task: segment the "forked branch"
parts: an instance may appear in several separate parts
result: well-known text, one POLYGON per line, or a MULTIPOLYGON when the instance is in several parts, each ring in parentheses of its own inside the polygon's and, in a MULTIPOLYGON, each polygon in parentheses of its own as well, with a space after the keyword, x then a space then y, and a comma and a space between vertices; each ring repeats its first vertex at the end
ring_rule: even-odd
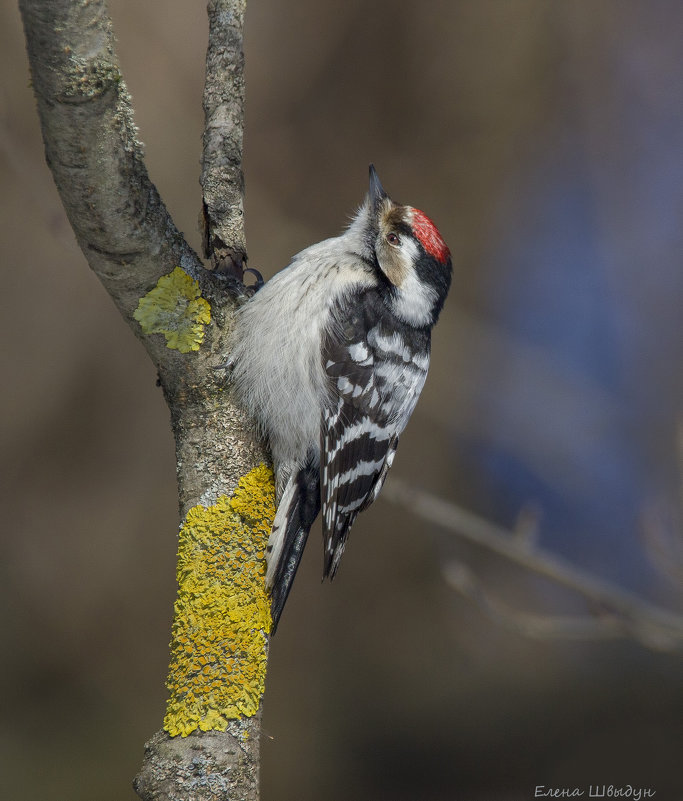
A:
POLYGON ((242 195, 243 56, 241 43, 245 0, 210 0, 210 36, 205 97, 206 127, 202 178, 208 234, 206 250, 217 270, 207 270, 176 229, 146 171, 127 93, 115 52, 112 26, 105 0, 19 0, 48 163, 69 219, 87 260, 154 361, 170 408, 176 445, 183 565, 173 631, 173 656, 166 727, 148 742, 143 767, 134 786, 143 800, 185 801, 224 797, 254 801, 258 798, 260 705, 267 654, 268 622, 262 560, 253 533, 270 529, 268 498, 273 491, 265 454, 244 414, 230 402, 223 375, 213 368, 225 361, 235 299, 226 289, 236 286, 221 273, 225 264, 241 266, 245 258, 242 195), (251 559, 248 587, 245 583, 247 556, 251 559))

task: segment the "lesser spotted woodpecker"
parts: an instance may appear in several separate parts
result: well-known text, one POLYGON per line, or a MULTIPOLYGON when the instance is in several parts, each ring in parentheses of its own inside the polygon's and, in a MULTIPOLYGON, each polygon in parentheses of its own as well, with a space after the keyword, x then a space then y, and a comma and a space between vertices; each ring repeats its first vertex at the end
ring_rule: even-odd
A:
POLYGON ((309 531, 322 506, 324 549, 323 577, 335 575, 355 516, 375 501, 393 461, 398 442, 424 385, 430 359, 430 336, 446 298, 451 279, 451 254, 433 222, 420 210, 390 200, 371 165, 369 193, 345 233, 306 248, 241 307, 237 314, 231 365, 236 398, 256 420, 271 449, 275 470, 278 507, 267 549, 267 584, 271 592, 274 632, 297 570, 309 531))

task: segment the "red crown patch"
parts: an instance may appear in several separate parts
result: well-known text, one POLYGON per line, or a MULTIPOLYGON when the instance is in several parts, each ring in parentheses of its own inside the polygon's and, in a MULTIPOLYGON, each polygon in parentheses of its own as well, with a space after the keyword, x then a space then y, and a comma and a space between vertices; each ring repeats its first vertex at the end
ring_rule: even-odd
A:
POLYGON ((427 252, 441 263, 445 263, 450 256, 450 251, 432 220, 419 209, 413 209, 412 222, 413 231, 416 237, 427 252))

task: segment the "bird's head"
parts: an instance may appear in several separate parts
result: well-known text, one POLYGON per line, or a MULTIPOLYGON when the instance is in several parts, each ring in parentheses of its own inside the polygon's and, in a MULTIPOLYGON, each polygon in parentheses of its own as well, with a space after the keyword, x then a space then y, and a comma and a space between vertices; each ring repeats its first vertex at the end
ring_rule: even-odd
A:
POLYGON ((362 235, 364 256, 374 266, 387 289, 387 298, 394 312, 406 322, 417 327, 434 325, 443 306, 451 281, 452 265, 450 252, 437 228, 430 218, 418 209, 394 202, 384 190, 374 167, 370 164, 370 184, 368 193, 349 230, 362 235))

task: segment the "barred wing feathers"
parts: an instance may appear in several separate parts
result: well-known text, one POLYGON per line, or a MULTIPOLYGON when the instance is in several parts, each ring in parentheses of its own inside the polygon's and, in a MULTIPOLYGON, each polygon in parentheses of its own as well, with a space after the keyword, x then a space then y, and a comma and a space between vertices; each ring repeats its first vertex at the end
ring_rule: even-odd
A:
POLYGON ((359 512, 368 507, 377 497, 393 461, 399 438, 415 406, 426 377, 429 360, 429 330, 413 330, 403 335, 387 332, 381 320, 370 327, 367 321, 353 317, 341 328, 342 334, 327 340, 324 356, 324 368, 335 390, 331 404, 323 411, 321 467, 324 552, 324 576, 335 577, 350 528, 359 512))

